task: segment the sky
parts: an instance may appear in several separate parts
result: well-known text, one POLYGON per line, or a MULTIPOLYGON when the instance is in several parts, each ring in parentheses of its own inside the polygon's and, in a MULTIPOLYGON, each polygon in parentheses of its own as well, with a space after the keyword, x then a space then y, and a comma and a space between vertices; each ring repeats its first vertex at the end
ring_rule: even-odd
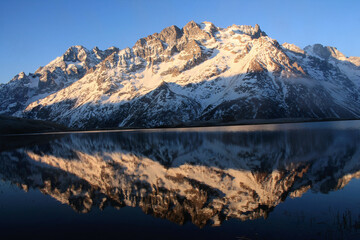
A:
POLYGON ((40 66, 44 66, 57 57, 62 55, 71 45, 82 45, 91 50, 95 45, 104 50, 112 46, 120 48, 132 47, 138 39, 160 31, 164 28, 173 25, 181 28, 188 22, 192 20, 198 23, 209 21, 218 27, 226 27, 234 24, 239 25, 252 25, 259 24, 262 30, 281 44, 285 42, 292 43, 302 48, 310 44, 320 43, 327 46, 333 46, 348 56, 360 56, 360 0, 345 0, 341 1, 327 0, 299 0, 295 1, 259 0, 208 0, 204 1, 198 0, 131 0, 126 1, 118 0, 85 1, 77 0, 0 0, 0 83, 6 83, 20 72, 35 72, 40 66))

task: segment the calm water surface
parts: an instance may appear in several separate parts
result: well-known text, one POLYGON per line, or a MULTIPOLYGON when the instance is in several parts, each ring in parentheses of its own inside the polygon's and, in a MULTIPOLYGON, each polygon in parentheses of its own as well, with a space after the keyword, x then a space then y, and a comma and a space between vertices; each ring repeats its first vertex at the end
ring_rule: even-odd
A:
POLYGON ((104 238, 141 239, 360 239, 360 121, 343 121, 337 122, 259 125, 251 126, 150 130, 39 135, 0 138, 0 228, 2 239, 16 238, 61 239, 70 237, 80 239, 104 238))

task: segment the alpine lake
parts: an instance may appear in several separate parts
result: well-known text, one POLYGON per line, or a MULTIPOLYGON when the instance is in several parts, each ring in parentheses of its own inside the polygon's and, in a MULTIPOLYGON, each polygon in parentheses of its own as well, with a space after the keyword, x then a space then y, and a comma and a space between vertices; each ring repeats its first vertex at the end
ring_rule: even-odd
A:
POLYGON ((0 138, 0 225, 1 239, 151 239, 360 239, 360 121, 335 121, 329 122, 295 123, 214 127, 82 132, 4 136, 0 138))

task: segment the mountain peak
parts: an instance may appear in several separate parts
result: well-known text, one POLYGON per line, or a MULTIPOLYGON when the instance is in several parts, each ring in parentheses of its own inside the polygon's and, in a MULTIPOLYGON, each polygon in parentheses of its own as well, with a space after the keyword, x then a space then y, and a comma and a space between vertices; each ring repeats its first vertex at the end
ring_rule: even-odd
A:
POLYGON ((210 37, 209 34, 204 31, 203 30, 200 25, 195 22, 192 20, 185 25, 182 30, 185 36, 192 38, 210 39, 211 35, 210 37))
POLYGON ((326 60, 332 57, 339 60, 345 60, 346 58, 346 56, 342 53, 339 51, 338 51, 336 47, 326 46, 321 45, 323 44, 313 44, 315 45, 310 45, 305 47, 304 49, 308 54, 319 57, 326 60))
POLYGON ((28 76, 24 73, 26 72, 21 72, 15 76, 11 79, 11 82, 18 81, 16 80, 22 79, 27 77, 28 76))
POLYGON ((183 35, 181 29, 174 25, 171 26, 166 28, 161 31, 159 35, 159 39, 167 43, 171 43, 182 37, 181 36, 183 35))
POLYGON ((261 30, 260 26, 257 24, 256 24, 254 28, 253 38, 254 36, 254 38, 258 38, 262 36, 267 36, 267 34, 261 30))
MULTIPOLYGON (((65 53, 65 54, 67 53, 71 53, 76 52, 76 53, 82 50, 86 50, 87 52, 87 50, 84 46, 80 45, 76 45, 69 47, 65 53)), ((98 47, 93 47, 96 48, 98 47)))
POLYGON ((218 30, 218 29, 213 23, 206 21, 205 21, 200 24, 200 25, 203 31, 207 32, 208 33, 212 36, 214 36, 215 32, 219 31, 218 30))
POLYGON ((262 36, 267 36, 267 34, 261 30, 260 26, 257 23, 254 28, 250 25, 239 25, 233 24, 233 25, 228 27, 227 29, 230 29, 237 33, 241 34, 245 34, 250 36, 254 39, 256 39, 262 36))
POLYGON ((25 72, 21 71, 23 72, 21 72, 18 74, 19 78, 24 78, 26 76, 25 72))
POLYGON ((193 20, 189 21, 184 27, 185 28, 190 28, 199 27, 197 23, 193 20))
POLYGON ((81 61, 85 61, 86 55, 87 57, 88 50, 84 47, 80 45, 74 45, 76 46, 72 46, 64 53, 63 58, 64 61, 74 62, 81 61))
POLYGON ((299 47, 293 44, 291 44, 286 42, 282 44, 282 47, 293 52, 301 54, 305 54, 304 50, 303 50, 299 47))

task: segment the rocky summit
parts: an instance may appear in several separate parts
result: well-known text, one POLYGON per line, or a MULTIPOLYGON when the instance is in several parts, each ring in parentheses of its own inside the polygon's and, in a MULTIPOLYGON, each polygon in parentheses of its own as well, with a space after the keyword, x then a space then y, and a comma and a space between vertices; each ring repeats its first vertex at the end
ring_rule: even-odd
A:
POLYGON ((262 31, 259 25, 254 26, 235 25, 225 28, 220 28, 209 22, 197 23, 191 21, 181 29, 176 26, 171 26, 149 36, 138 40, 132 48, 120 49, 113 47, 103 51, 96 48, 89 50, 81 46, 70 47, 63 56, 57 58, 45 66, 30 74, 21 73, 15 76, 9 83, 0 85, 0 114, 52 121, 75 128, 141 127, 178 126, 186 124, 212 122, 221 123, 249 119, 300 118, 320 119, 325 118, 347 119, 360 117, 360 57, 347 57, 335 48, 314 44, 303 49, 287 42, 281 45, 262 31))

